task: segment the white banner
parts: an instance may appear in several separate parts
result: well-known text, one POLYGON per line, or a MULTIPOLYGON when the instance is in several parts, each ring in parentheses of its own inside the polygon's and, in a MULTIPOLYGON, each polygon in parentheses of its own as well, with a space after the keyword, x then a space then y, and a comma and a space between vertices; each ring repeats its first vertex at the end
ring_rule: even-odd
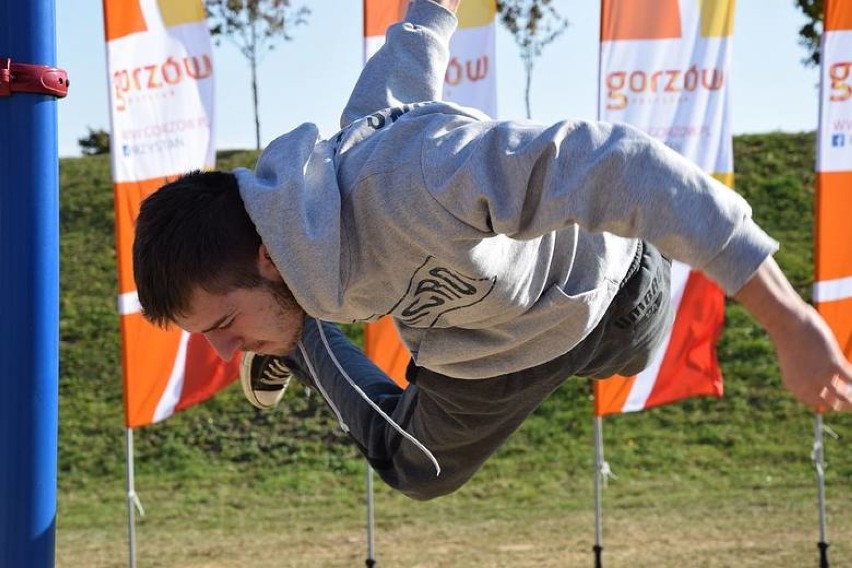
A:
POLYGON ((115 180, 121 182, 161 177, 215 165, 215 147, 213 133, 213 69, 211 45, 205 22, 188 23, 171 28, 163 28, 158 12, 146 13, 157 24, 146 32, 122 37, 108 42, 108 54, 111 91, 113 146, 113 168, 115 180))
POLYGON ((821 79, 823 87, 820 109, 819 151, 817 155, 817 171, 852 171, 852 30, 827 30, 824 35, 822 56, 821 79))
MULTIPOLYGON (((683 0, 675 4, 679 10, 681 24, 679 37, 672 37, 605 41, 601 42, 601 73, 599 115, 602 120, 634 125, 660 140, 711 173, 733 172, 733 164, 730 119, 731 29, 725 27, 727 20, 719 21, 715 30, 710 22, 701 21, 708 3, 683 0)), ((728 4, 727 10, 733 11, 733 0, 719 0, 716 4, 728 4)))

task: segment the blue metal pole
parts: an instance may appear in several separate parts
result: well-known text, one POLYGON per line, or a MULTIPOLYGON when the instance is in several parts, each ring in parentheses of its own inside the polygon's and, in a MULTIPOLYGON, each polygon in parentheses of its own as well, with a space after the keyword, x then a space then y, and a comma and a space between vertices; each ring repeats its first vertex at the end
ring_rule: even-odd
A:
MULTIPOLYGON (((57 99, 47 95, 15 93, 8 97, 0 97, 0 568, 24 567, 37 568, 55 565, 55 540, 58 419, 58 319, 59 281, 57 99)), ((19 63, 55 65, 55 0, 0 0, 0 55, 19 63)))

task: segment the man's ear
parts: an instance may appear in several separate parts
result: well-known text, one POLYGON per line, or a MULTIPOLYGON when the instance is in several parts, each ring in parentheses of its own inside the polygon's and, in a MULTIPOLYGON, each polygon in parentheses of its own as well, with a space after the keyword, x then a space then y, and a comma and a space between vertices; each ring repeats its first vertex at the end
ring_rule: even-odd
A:
POLYGON ((258 251, 258 271, 261 277, 267 280, 276 281, 283 280, 269 253, 267 248, 264 244, 260 244, 258 251))

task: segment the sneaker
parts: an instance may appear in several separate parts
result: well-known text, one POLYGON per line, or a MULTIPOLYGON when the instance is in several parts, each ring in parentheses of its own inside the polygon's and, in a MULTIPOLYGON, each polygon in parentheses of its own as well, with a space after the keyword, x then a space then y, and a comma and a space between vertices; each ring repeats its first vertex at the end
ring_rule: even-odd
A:
POLYGON ((240 364, 240 382, 245 396, 252 405, 261 410, 268 410, 274 408, 280 401, 293 375, 284 362, 284 357, 269 355, 263 355, 251 352, 244 352, 240 364))

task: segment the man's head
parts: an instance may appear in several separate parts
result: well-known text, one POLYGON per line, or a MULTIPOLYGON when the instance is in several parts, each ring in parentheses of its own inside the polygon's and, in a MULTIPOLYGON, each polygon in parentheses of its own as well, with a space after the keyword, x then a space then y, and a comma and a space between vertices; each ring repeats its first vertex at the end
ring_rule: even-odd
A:
POLYGON ((272 261, 244 207, 235 175, 223 172, 193 172, 164 186, 143 201, 137 221, 133 250, 134 276, 143 314, 149 321, 164 327, 172 322, 189 331, 203 333, 224 359, 229 359, 236 350, 252 350, 283 354, 292 349, 300 333, 304 313, 296 303, 272 261))

